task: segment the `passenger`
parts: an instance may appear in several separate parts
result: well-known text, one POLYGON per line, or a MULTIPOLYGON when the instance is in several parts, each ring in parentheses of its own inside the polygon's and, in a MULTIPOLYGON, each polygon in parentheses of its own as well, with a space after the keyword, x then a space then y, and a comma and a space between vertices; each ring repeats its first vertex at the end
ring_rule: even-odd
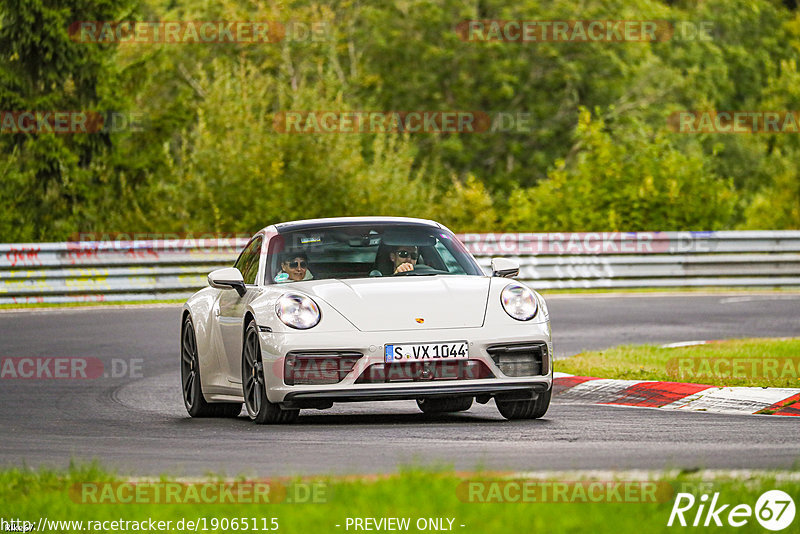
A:
POLYGON ((314 277, 308 268, 308 259, 305 253, 289 253, 285 255, 281 263, 281 267, 282 271, 274 278, 275 282, 282 283, 297 281, 311 280, 314 277))

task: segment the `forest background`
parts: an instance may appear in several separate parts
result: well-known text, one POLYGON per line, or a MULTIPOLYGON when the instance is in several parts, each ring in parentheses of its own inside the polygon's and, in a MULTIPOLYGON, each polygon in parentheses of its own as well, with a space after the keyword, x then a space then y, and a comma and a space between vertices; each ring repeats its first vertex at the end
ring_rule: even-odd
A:
POLYGON ((800 133, 680 133, 670 126, 669 116, 684 110, 800 111, 800 15, 794 0, 709 0, 705 1, 597 0, 540 2, 536 0, 275 2, 232 0, 1 0, 0 5, 0 111, 90 110, 138 117, 137 127, 90 134, 2 132, 0 143, 0 242, 63 241, 79 233, 148 232, 224 232, 249 234, 266 225, 291 219, 349 215, 395 215, 434 218, 458 232, 800 229, 800 133), (274 125, 276 116, 291 110, 378 111, 479 111, 491 116, 526 117, 526 125, 477 133, 281 133, 274 125), (456 30, 465 20, 653 20, 709 30, 653 42, 518 42, 470 40, 456 30), (147 43, 81 42, 69 29, 77 21, 278 21, 296 33, 272 43, 147 43))

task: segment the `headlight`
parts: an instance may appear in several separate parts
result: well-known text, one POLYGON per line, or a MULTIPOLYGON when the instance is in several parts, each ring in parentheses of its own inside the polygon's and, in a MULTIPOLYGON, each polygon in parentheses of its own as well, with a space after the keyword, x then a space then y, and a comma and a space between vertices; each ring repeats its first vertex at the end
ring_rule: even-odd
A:
POLYGON ((503 308, 509 316, 517 320, 526 321, 535 317, 538 311, 538 303, 533 292, 526 287, 515 284, 510 284, 503 289, 501 293, 501 301, 503 308))
POLYGON ((308 329, 313 327, 319 323, 320 319, 320 311, 317 305, 311 298, 297 294, 285 294, 278 299, 275 306, 275 310, 277 315, 284 324, 293 328, 300 329, 308 329))

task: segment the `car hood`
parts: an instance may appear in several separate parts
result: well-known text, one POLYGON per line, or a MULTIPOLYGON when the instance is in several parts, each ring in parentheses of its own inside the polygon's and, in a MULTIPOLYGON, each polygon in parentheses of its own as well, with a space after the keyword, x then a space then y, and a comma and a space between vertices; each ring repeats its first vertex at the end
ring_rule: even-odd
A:
POLYGON ((393 330, 479 327, 483 325, 491 278, 475 276, 439 276, 412 276, 306 282, 303 286, 303 291, 326 302, 344 316, 360 331, 382 331, 393 330))

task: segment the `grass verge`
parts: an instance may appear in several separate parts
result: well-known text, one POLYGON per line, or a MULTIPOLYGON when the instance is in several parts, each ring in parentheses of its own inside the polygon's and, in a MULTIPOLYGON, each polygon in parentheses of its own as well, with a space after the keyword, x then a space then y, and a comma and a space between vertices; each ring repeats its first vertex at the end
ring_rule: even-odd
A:
MULTIPOLYGON (((696 293, 729 294, 733 293, 746 295, 753 294, 782 295, 800 295, 800 288, 790 287, 729 287, 705 286, 703 287, 647 288, 572 288, 550 289, 538 289, 544 296, 571 295, 635 295, 662 295, 696 293)), ((184 303, 186 298, 179 299, 146 300, 126 301, 100 301, 49 303, 16 303, 0 304, 0 310, 55 308, 138 305, 184 303)), ((531 287, 535 287, 535 283, 530 283, 531 287)))
POLYGON ((704 294, 728 294, 732 293, 745 295, 752 294, 780 294, 795 295, 800 294, 800 287, 777 287, 729 286, 707 286, 685 287, 668 287, 600 288, 565 288, 537 289, 534 281, 527 284, 545 296, 551 295, 570 294, 671 294, 699 293, 704 294))
POLYGON ((655 345, 625 345, 602 351, 585 352, 553 363, 555 371, 577 375, 616 379, 690 382, 721 386, 740 386, 796 388, 800 387, 800 338, 781 339, 756 338, 721 341, 700 345, 666 349, 655 345))
MULTIPOLYGON (((800 496, 800 477, 797 472, 750 473, 744 478, 723 475, 706 476, 703 471, 633 479, 580 477, 560 474, 526 479, 491 473, 468 474, 413 468, 388 476, 272 480, 272 488, 282 484, 288 497, 281 502, 214 503, 216 493, 202 492, 202 487, 215 487, 224 480, 212 477, 191 481, 201 502, 156 503, 153 491, 139 492, 130 489, 177 486, 169 477, 136 484, 91 465, 58 472, 43 470, 11 469, 0 471, 0 518, 29 520, 37 531, 41 518, 46 531, 71 532, 148 530, 118 523, 116 529, 111 521, 171 521, 162 532, 196 531, 187 525, 188 520, 198 525, 197 532, 272 531, 291 533, 314 532, 352 532, 356 530, 347 518, 391 518, 408 519, 407 531, 418 532, 423 521, 429 531, 432 519, 445 530, 460 532, 611 532, 615 533, 670 532, 676 528, 667 526, 678 492, 694 495, 697 504, 683 515, 691 525, 703 495, 718 493, 718 504, 745 505, 754 508, 760 495, 769 490, 782 490, 797 500, 800 496), (107 499, 117 500, 123 495, 134 495, 132 502, 95 503, 86 501, 81 491, 87 486, 109 488, 107 499), (306 493, 308 487, 318 487, 318 492, 306 493), (288 502, 300 492, 306 496, 288 502), (52 521, 73 521, 61 525, 52 521)), ((765 532, 753 514, 737 532, 765 532)), ((174 495, 188 496, 186 483, 174 495)), ((239 484, 253 483, 240 479, 239 484)))

